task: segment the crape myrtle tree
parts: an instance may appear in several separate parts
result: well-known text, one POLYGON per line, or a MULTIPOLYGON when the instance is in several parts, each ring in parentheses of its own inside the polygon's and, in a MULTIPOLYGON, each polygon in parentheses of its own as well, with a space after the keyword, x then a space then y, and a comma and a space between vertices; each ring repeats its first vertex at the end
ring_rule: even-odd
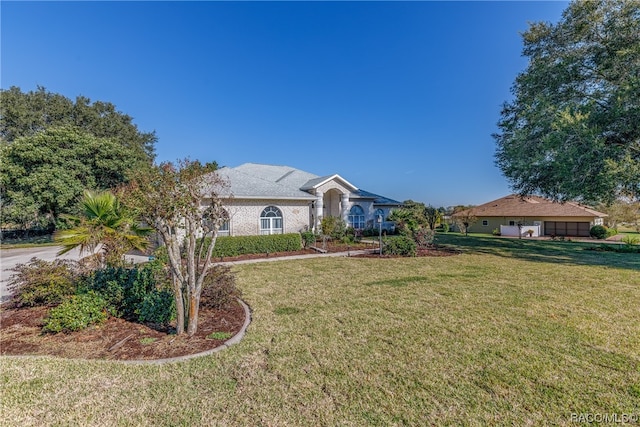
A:
POLYGON ((457 227, 459 231, 467 236, 470 227, 477 222, 478 218, 474 215, 472 209, 476 206, 472 205, 464 206, 466 205, 459 205, 454 207, 453 206, 452 218, 457 227))
POLYGON ((523 34, 523 55, 529 59, 527 68, 518 75, 512 87, 513 100, 504 104, 499 123, 499 132, 494 135, 497 145, 496 162, 517 192, 523 195, 538 193, 559 201, 574 199, 589 202, 612 202, 619 197, 640 200, 640 0, 594 0, 571 2, 557 24, 533 23, 523 34))
POLYGON ((137 172, 131 182, 120 190, 120 194, 126 205, 132 208, 146 224, 156 230, 166 246, 176 305, 177 323, 177 334, 185 332, 192 337, 197 331, 200 300, 203 284, 212 267, 211 257, 221 225, 228 220, 228 215, 223 207, 221 196, 228 188, 227 182, 214 171, 218 168, 216 163, 202 163, 185 159, 175 163, 167 162, 137 172))

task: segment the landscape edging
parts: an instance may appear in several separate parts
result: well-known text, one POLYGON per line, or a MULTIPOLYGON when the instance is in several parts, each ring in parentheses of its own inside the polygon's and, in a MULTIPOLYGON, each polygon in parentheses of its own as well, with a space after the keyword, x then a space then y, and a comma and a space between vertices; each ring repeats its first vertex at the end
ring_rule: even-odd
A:
POLYGON ((251 321, 251 311, 249 307, 245 302, 238 298, 237 300, 243 308, 245 313, 245 319, 240 331, 220 346, 214 348, 203 352, 170 358, 161 359, 139 360, 114 360, 117 362, 128 364, 140 365, 145 364, 160 364, 173 363, 210 355, 228 348, 240 342, 244 336, 247 328, 251 321))

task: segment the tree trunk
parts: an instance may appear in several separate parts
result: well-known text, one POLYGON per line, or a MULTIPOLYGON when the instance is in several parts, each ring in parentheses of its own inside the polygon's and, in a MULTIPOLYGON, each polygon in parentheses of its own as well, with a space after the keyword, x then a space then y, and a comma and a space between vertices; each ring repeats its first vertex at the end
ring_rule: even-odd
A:
POLYGON ((184 333, 185 325, 184 299, 181 287, 178 281, 174 276, 172 279, 174 291, 174 296, 176 308, 176 334, 179 335, 184 333))
POLYGON ((189 299, 189 316, 188 320, 187 333, 189 336, 193 336, 197 331, 198 324, 199 304, 199 296, 192 292, 189 299))

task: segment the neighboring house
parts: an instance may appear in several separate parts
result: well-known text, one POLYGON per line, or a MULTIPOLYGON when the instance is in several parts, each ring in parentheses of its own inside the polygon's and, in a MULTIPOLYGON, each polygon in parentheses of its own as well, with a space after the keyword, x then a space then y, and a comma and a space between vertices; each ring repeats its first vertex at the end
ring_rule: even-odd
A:
POLYGON ((401 206, 400 202, 359 189, 348 181, 337 174, 321 177, 292 167, 247 163, 234 168, 224 167, 215 172, 228 181, 229 186, 227 194, 221 195, 231 220, 221 228, 219 235, 249 235, 291 233, 307 230, 319 230, 322 217, 333 216, 342 218, 347 225, 355 229, 378 228, 377 217, 382 217, 382 228, 390 232, 395 225, 391 222, 385 221, 392 209, 401 206))
POLYGON ((473 208, 453 214, 451 218, 459 220, 467 216, 473 216, 477 220, 470 226, 469 231, 490 233, 495 229, 500 230, 503 235, 524 235, 531 229, 533 236, 562 236, 589 237, 591 226, 603 224, 603 219, 607 215, 580 204, 572 202, 559 203, 537 196, 532 196, 523 198, 518 195, 510 195, 473 208))

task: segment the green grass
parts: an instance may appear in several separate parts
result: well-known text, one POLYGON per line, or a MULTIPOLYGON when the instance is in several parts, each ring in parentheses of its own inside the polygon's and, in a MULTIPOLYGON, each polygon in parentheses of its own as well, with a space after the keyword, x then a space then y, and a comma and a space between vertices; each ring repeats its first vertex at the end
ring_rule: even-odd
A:
POLYGON ((570 414, 640 414, 640 257, 636 254, 600 253, 584 250, 585 244, 470 237, 449 234, 439 236, 439 243, 465 251, 461 256, 400 259, 327 258, 242 265, 236 271, 243 296, 253 310, 253 320, 243 340, 225 351, 183 363, 155 366, 137 366, 108 362, 64 360, 52 358, 0 358, 2 425, 311 425, 574 425, 570 414))
POLYGON ((221 340, 226 340, 232 337, 232 334, 227 332, 223 332, 217 331, 219 332, 213 332, 206 336, 210 339, 221 340))

